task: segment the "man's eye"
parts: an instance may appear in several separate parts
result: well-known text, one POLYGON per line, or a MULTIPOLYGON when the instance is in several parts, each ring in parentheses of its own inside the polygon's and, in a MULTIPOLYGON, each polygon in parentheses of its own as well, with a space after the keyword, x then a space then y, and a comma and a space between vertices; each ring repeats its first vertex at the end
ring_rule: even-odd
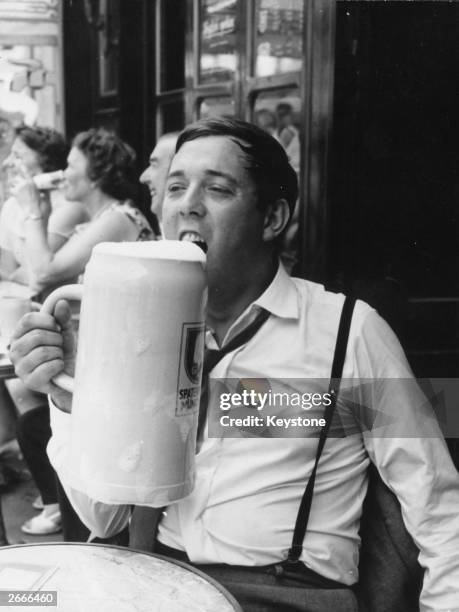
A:
POLYGON ((224 195, 230 195, 231 193, 231 191, 227 188, 220 185, 210 185, 208 188, 210 191, 224 195))
POLYGON ((185 189, 185 186, 181 184, 174 183, 169 185, 168 185, 167 189, 168 193, 174 193, 182 190, 185 189))

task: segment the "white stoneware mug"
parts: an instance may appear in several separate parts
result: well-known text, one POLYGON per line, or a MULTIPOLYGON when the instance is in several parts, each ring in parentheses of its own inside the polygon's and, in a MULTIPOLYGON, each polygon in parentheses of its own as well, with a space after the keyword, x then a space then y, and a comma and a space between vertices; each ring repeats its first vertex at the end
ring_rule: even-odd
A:
POLYGON ((194 486, 194 460, 204 341, 204 311, 206 299, 205 256, 199 247, 188 242, 158 241, 130 243, 105 243, 97 245, 86 268, 83 285, 66 285, 51 293, 43 304, 42 311, 52 313, 58 299, 82 299, 75 376, 75 380, 64 374, 56 377, 55 383, 73 393, 71 438, 68 465, 68 478, 72 487, 100 501, 111 503, 163 506, 187 496, 194 486))

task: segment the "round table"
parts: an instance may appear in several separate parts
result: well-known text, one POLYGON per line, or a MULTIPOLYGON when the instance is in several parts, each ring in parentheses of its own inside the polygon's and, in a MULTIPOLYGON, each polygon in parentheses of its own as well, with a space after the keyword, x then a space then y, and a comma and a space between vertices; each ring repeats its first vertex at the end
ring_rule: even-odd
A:
MULTIPOLYGON (((91 544, 62 543, 14 545, 0 548, 0 590, 26 590, 57 591, 57 607, 46 607, 48 611, 77 612, 242 612, 241 608, 230 594, 213 579, 186 564, 162 556, 114 546, 91 544)), ((34 610, 31 606, 16 605, 10 610, 34 610)))

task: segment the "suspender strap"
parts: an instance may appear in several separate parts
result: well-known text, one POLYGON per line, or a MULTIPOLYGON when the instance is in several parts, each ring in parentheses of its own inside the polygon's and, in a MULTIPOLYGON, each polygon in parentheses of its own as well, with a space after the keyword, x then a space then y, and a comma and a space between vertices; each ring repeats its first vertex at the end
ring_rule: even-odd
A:
POLYGON ((287 563, 297 563, 302 553, 304 537, 306 532, 313 498, 313 492, 318 464, 324 447, 335 409, 344 364, 349 333, 355 301, 354 297, 346 297, 341 314, 336 343, 329 386, 329 392, 331 396, 331 404, 326 407, 324 415, 325 423, 321 431, 313 469, 302 498, 299 509, 294 530, 291 547, 288 552, 287 563))

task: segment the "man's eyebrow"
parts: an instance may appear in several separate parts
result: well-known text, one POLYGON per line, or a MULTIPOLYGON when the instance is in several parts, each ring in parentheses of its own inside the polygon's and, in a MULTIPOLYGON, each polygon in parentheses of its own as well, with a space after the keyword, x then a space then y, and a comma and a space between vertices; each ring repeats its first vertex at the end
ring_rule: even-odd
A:
POLYGON ((205 173, 206 175, 211 176, 217 177, 224 178, 230 182, 234 185, 238 184, 237 180, 231 175, 227 173, 219 171, 209 170, 208 169, 205 173))
POLYGON ((182 177, 184 176, 184 172, 180 170, 177 170, 169 173, 167 178, 169 179, 171 178, 182 177))
MULTIPOLYGON (((212 170, 208 169, 203 173, 207 176, 214 177, 223 178, 229 181, 233 185, 238 185, 237 180, 231 175, 227 173, 219 171, 212 170)), ((180 178, 185 177, 185 171, 181 170, 176 170, 168 174, 168 179, 181 177, 180 178)))

